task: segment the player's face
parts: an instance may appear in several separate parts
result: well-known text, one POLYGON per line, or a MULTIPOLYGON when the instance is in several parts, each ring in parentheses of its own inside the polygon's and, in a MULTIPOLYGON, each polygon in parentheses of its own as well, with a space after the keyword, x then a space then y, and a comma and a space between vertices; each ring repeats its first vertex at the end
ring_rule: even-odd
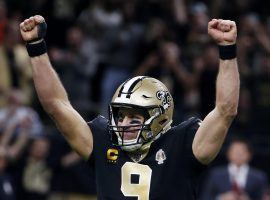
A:
POLYGON ((121 126, 119 128, 120 133, 122 131, 124 131, 124 134, 123 139, 125 140, 129 140, 136 139, 140 128, 144 121, 144 116, 142 115, 134 109, 122 108, 120 109, 119 110, 118 115, 117 126, 121 126))

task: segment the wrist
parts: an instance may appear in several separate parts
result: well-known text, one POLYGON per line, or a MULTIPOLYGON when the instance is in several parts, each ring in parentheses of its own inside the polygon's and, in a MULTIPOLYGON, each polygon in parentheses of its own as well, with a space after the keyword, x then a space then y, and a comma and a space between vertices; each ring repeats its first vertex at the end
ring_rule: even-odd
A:
POLYGON ((236 58, 237 54, 237 47, 236 42, 235 44, 227 45, 218 45, 219 53, 219 55, 220 59, 224 60, 228 60, 236 58))
POLYGON ((27 44, 33 45, 31 44, 37 44, 43 41, 44 39, 42 37, 41 39, 28 41, 27 44))
POLYGON ((33 42, 27 42, 26 44, 26 48, 29 56, 32 57, 36 57, 41 55, 47 53, 46 41, 45 43, 44 39, 41 39, 33 42))
POLYGON ((46 41, 45 43, 44 38, 46 34, 47 26, 47 25, 45 21, 41 22, 43 23, 38 24, 37 29, 37 36, 36 38, 29 41, 27 41, 26 46, 27 51, 29 56, 32 57, 36 57, 41 55, 47 53, 46 41))

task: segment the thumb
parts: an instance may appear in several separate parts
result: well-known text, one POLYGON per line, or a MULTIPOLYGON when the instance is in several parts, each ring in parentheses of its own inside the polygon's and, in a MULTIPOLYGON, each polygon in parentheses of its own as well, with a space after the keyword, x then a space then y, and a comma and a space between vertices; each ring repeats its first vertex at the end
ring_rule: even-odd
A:
POLYGON ((35 23, 37 26, 38 35, 38 39, 44 38, 46 34, 47 30, 47 25, 44 18, 40 15, 36 15, 32 18, 34 19, 35 23))

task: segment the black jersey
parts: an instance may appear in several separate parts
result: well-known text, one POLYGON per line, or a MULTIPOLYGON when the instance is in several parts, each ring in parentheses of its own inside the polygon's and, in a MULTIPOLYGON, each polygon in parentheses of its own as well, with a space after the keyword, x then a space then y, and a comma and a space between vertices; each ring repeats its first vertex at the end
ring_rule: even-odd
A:
POLYGON ((89 162, 95 166, 97 190, 99 200, 127 200, 131 199, 146 200, 191 200, 196 199, 196 187, 198 180, 200 174, 205 167, 197 161, 192 152, 192 142, 197 129, 198 129, 200 120, 196 118, 192 118, 172 128, 158 139, 153 142, 147 155, 143 160, 138 163, 132 161, 125 151, 111 143, 110 137, 107 126, 107 120, 100 116, 89 123, 93 136, 93 151, 89 162))

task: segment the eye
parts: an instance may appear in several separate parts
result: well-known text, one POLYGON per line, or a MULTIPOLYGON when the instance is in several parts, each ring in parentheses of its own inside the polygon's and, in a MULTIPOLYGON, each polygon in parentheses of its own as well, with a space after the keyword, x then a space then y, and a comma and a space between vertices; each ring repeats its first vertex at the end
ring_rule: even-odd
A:
POLYGON ((117 120, 115 121, 119 122, 123 122, 124 116, 123 118, 123 113, 121 112, 119 112, 117 118, 117 120))
POLYGON ((118 117, 117 120, 119 122, 123 122, 123 118, 122 117, 118 117))
POLYGON ((133 119, 130 123, 131 124, 142 124, 141 120, 137 119, 133 119))

